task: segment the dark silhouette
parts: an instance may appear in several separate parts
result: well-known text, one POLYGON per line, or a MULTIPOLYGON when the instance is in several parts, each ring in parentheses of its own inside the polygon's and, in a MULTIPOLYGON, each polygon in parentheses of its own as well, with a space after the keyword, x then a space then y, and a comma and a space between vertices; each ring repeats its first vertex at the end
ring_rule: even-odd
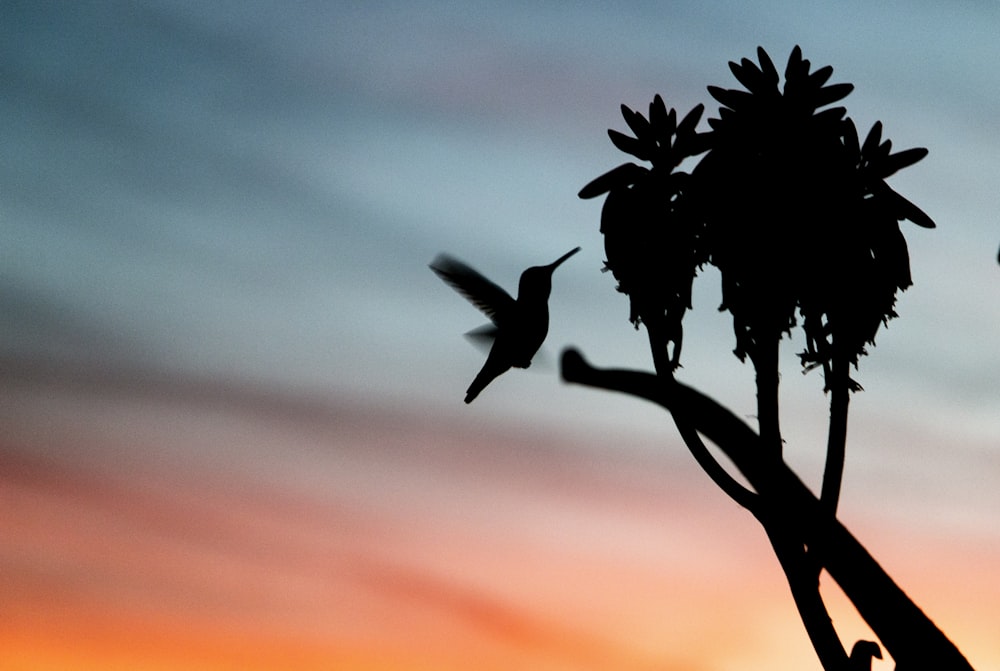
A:
POLYGON ((853 646, 849 657, 850 667, 850 671, 871 671, 872 658, 882 659, 881 649, 877 644, 871 641, 863 640, 859 640, 853 646))
MULTIPOLYGON (((884 648, 901 670, 972 671, 961 652, 836 518, 846 451, 847 416, 851 394, 863 390, 851 374, 874 341, 880 326, 895 317, 896 294, 912 285, 906 242, 898 224, 903 221, 933 229, 931 217, 887 185, 886 178, 926 157, 923 147, 894 152, 878 121, 862 140, 843 106, 831 106, 854 90, 851 84, 827 84, 834 71, 829 65, 815 70, 795 46, 781 76, 764 49, 757 50, 759 64, 746 59, 728 65, 743 89, 707 88, 721 106, 704 133, 697 128, 704 109, 700 104, 681 118, 656 95, 647 117, 623 105, 621 112, 634 137, 610 129, 612 144, 647 165, 627 162, 591 181, 578 193, 582 199, 605 195, 600 227, 605 242, 606 266, 630 301, 629 322, 646 330, 655 373, 594 368, 575 349, 564 350, 561 365, 565 381, 633 395, 669 410, 685 445, 715 484, 759 521, 772 545, 812 645, 825 671, 867 670, 884 648), (716 266, 722 278, 722 309, 732 315, 736 357, 754 366, 757 401, 757 431, 708 396, 678 381, 684 316, 691 307, 691 286, 704 264, 716 266), (818 497, 784 462, 778 396, 781 339, 801 324, 806 348, 799 355, 804 371, 820 369, 830 406, 825 468, 818 497), (818 586, 824 570, 840 587, 879 640, 856 642, 849 655, 833 624, 818 586), (744 478, 735 478, 706 447, 705 438, 717 446, 744 478)), ((434 269, 476 303, 476 292, 434 269)), ((475 280, 507 295, 470 269, 475 280)))
POLYGON ((429 266, 435 273, 490 318, 493 325, 478 329, 470 334, 493 341, 487 360, 467 391, 465 403, 471 403, 491 381, 512 367, 527 368, 547 335, 549 321, 548 310, 552 274, 556 268, 581 249, 577 247, 550 264, 528 268, 521 274, 516 300, 500 287, 467 265, 447 255, 439 255, 429 266))
POLYGON ((745 58, 729 67, 745 90, 708 87, 709 94, 723 105, 705 133, 695 129, 703 108, 697 105, 679 124, 657 95, 650 106, 648 119, 622 105, 623 118, 636 137, 609 130, 612 143, 651 167, 626 162, 581 189, 582 199, 607 194, 601 216, 608 266, 632 304, 631 322, 646 325, 655 374, 594 369, 573 349, 563 354, 562 373, 567 381, 628 393, 658 403, 670 411, 689 450, 715 483, 761 523, 773 547, 815 651, 827 671, 867 668, 878 644, 855 646, 850 657, 839 639, 818 588, 823 568, 844 591, 900 668, 971 669, 966 659, 836 518, 844 461, 849 398, 862 387, 848 374, 873 342, 880 325, 895 317, 895 294, 911 285, 908 252, 898 222, 908 220, 927 229, 935 226, 927 214, 889 187, 884 179, 927 156, 922 148, 893 153, 877 122, 862 142, 844 107, 829 107, 852 92, 851 84, 826 84, 834 71, 828 66, 813 71, 796 46, 781 77, 764 49, 758 49, 759 65, 745 58), (724 309, 732 314, 737 357, 750 360, 756 372, 758 432, 716 402, 676 380, 685 310, 690 309, 691 282, 706 262, 721 272, 724 309), (800 355, 804 369, 821 368, 830 406, 826 467, 818 499, 783 462, 778 400, 780 340, 801 322, 807 347, 800 355), (728 473, 703 443, 703 436, 718 445, 750 484, 747 488, 728 473), (689 173, 678 169, 683 159, 704 154, 689 173))

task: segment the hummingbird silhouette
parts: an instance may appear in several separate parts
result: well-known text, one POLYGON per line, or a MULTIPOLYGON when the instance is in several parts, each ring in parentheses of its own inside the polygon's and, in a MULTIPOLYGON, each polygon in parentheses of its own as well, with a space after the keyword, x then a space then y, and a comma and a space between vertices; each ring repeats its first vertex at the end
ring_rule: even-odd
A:
POLYGON ((466 264, 445 254, 438 255, 429 266, 438 276, 490 318, 493 324, 470 331, 467 335, 493 342, 485 363, 467 390, 465 403, 471 403, 489 383, 512 367, 527 368, 547 335, 549 321, 548 308, 552 274, 557 267, 581 249, 577 247, 550 264, 528 268, 520 276, 517 298, 512 298, 506 291, 466 264))

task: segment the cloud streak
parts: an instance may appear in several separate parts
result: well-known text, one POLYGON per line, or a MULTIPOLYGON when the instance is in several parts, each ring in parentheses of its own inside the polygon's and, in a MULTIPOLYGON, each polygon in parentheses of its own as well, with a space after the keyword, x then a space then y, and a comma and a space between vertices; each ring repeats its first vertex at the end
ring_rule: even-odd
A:
MULTIPOLYGON (((24 375, 4 386, 7 434, 2 453, 5 529, 4 573, 11 577, 9 648, 34 660, 64 657, 98 664, 121 658, 198 665, 246 664, 263 669, 286 653, 309 669, 347 662, 465 668, 470 664, 551 664, 551 668, 710 668, 724 657, 751 667, 775 658, 810 660, 808 647, 790 653, 783 634, 795 626, 795 615, 761 533, 680 456, 654 451, 624 456, 602 445, 520 430, 422 422, 406 411, 303 399, 189 380, 148 376, 131 381, 24 375), (746 647, 744 609, 773 613, 750 627, 766 644, 746 647), (135 635, 124 641, 112 633, 126 620, 135 635), (35 429, 38 414, 50 418, 44 433, 35 429), (731 615, 719 614, 719 600, 729 602, 731 615), (190 651, 175 657, 169 641, 190 651)), ((991 655, 965 610, 985 616, 981 592, 958 592, 937 580, 939 569, 961 560, 945 548, 908 557, 906 548, 922 536, 890 534, 873 518, 864 523, 895 570, 974 645, 968 654, 991 655)), ((990 577, 1000 546, 963 545, 966 569, 990 577)))
MULTIPOLYGON (((559 384, 552 370, 499 380, 473 414, 461 406, 461 394, 483 359, 460 337, 477 319, 425 267, 441 251, 457 254, 502 283, 578 244, 584 248, 553 288, 550 347, 577 344, 604 364, 650 367, 643 337, 628 326, 626 306, 601 268, 599 207, 574 197, 581 186, 619 158, 603 133, 619 123, 618 103, 641 107, 657 92, 680 110, 708 100, 704 85, 731 83, 726 64, 762 44, 780 61, 794 43, 858 88, 846 102, 862 127, 880 118, 901 146, 927 145, 931 155, 895 186, 938 220, 939 230, 907 232, 915 282, 858 374, 867 391, 854 400, 843 511, 878 556, 982 669, 1000 665, 995 639, 997 601, 996 392, 1000 352, 985 335, 998 332, 993 134, 995 74, 979 65, 998 61, 994 8, 804 3, 483 6, 443 2, 425 6, 166 2, 63 6, 38 2, 1 8, 0 197, 0 496, 4 500, 0 568, 10 590, 0 645, 25 667, 346 668, 772 668, 776 658, 806 669, 814 662, 765 541, 750 519, 715 492, 675 439, 668 417, 638 402, 559 384)), ((698 281, 682 377, 746 415, 752 414, 752 373, 734 361, 731 326, 718 313, 718 278, 707 270, 698 281)), ((789 458, 809 479, 826 410, 819 379, 786 374, 781 384, 789 414, 789 458)))

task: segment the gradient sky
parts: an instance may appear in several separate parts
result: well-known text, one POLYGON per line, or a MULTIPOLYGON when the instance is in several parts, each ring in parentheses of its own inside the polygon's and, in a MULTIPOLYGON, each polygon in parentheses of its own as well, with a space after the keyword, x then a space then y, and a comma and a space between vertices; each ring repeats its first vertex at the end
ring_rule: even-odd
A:
MULTIPOLYGON (((862 132, 879 119, 896 147, 926 146, 930 156, 891 181, 939 223, 930 231, 904 224, 915 282, 858 373, 866 391, 853 399, 841 518, 979 669, 1000 668, 1000 270, 997 264, 1000 157, 1000 6, 990 2, 810 2, 474 3, 148 2, 8 2, 0 5, 0 500, 0 669, 650 669, 684 671, 819 669, 762 531, 696 468, 664 414, 642 402, 559 383, 556 362, 561 347, 575 344, 598 364, 650 368, 649 358, 603 265, 598 202, 577 199, 581 185, 623 160, 607 139, 606 127, 624 128, 619 103, 642 109, 657 92, 683 113, 699 102, 716 109, 704 87, 736 85, 726 65, 764 46, 780 65, 794 45, 856 88, 845 103, 862 132), (468 408, 460 402, 483 357, 460 336, 485 320, 426 269, 437 252, 453 253, 512 290, 523 267, 549 262, 578 244, 584 248, 556 273, 547 354, 530 371, 505 374, 468 408)), ((698 279, 680 376, 753 421, 752 373, 732 356, 732 329, 718 306, 718 277, 709 270, 698 279)), ((819 483, 826 412, 820 376, 798 374, 794 342, 787 346, 782 391, 788 459, 807 482, 819 483)), ((823 585, 847 645, 866 631, 832 585, 823 585)))

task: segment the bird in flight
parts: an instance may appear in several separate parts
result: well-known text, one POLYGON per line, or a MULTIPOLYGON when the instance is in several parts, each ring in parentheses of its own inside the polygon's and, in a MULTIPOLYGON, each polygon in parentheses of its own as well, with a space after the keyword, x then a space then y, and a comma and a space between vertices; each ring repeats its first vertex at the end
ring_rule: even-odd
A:
POLYGON ((438 255, 429 265, 432 271, 491 319, 492 324, 468 333, 476 337, 492 340, 492 346, 484 365, 467 390, 465 403, 471 403, 489 383, 512 367, 527 368, 547 335, 549 319, 548 310, 552 274, 557 267, 581 249, 577 247, 550 264, 528 268, 521 275, 516 299, 510 296, 506 291, 466 264, 445 254, 438 255))

